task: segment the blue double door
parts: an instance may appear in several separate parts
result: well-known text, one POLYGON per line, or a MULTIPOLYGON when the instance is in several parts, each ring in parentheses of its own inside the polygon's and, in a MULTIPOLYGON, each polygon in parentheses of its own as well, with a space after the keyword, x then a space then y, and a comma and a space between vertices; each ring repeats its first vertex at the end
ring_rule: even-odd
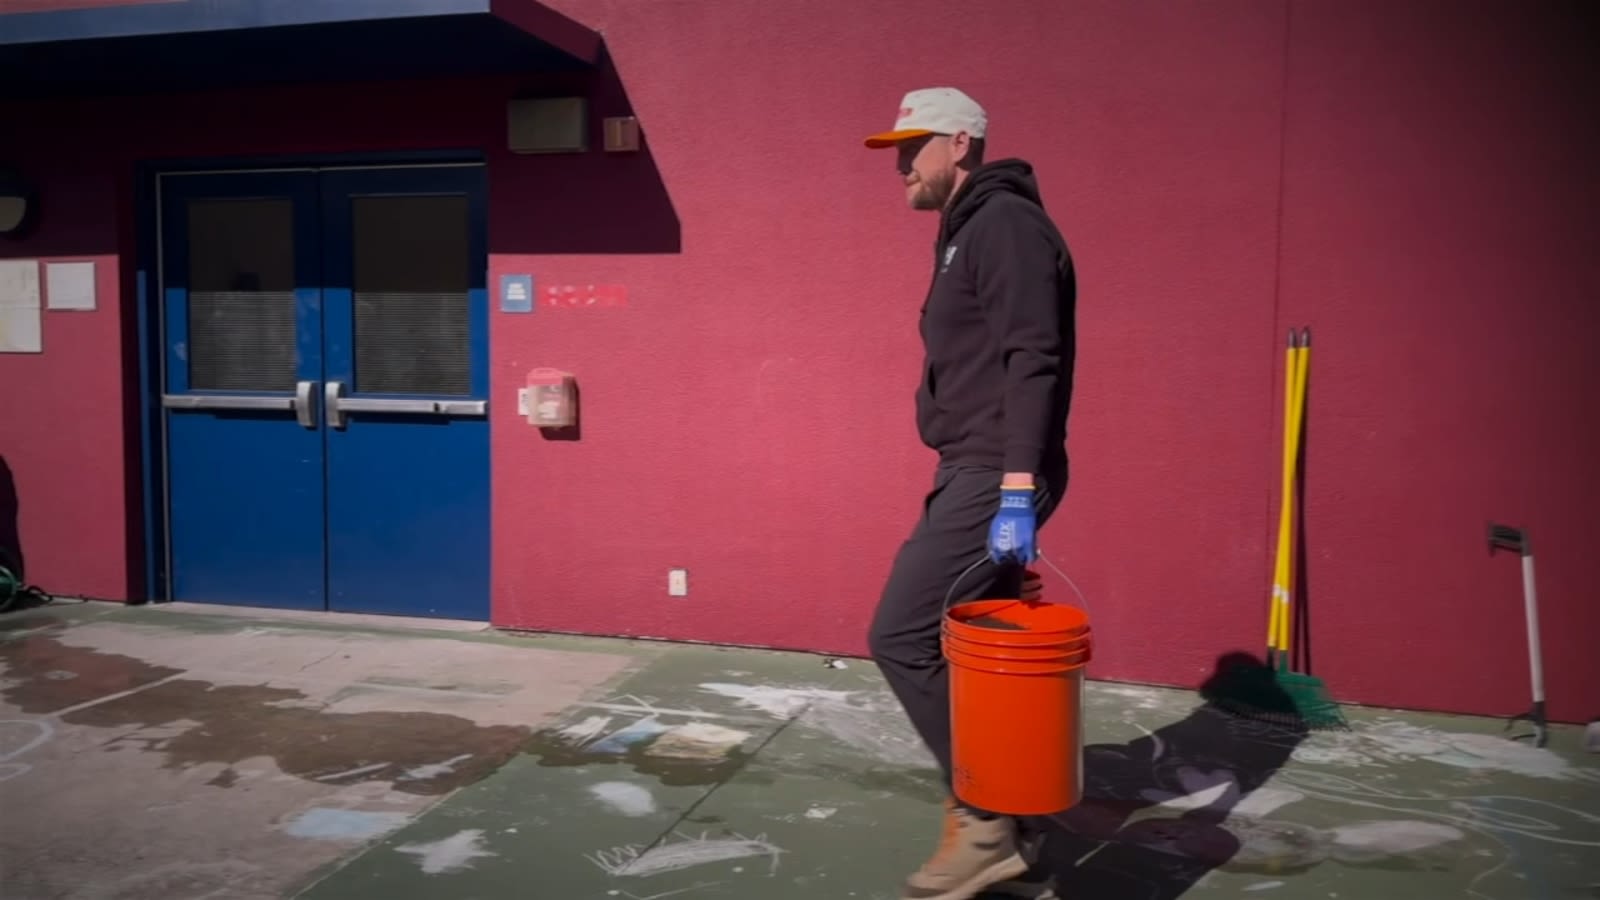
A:
POLYGON ((489 476, 486 258, 484 172, 478 165, 161 175, 159 179, 161 320, 164 348, 161 401, 164 428, 168 594, 174 600, 237 605, 475 619, 489 616, 489 476))

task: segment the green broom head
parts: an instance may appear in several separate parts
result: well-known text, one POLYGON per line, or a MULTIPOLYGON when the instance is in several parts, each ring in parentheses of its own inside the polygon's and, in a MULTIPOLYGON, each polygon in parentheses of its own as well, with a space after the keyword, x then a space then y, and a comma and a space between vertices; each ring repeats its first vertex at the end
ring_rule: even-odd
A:
POLYGON ((1340 707, 1328 694, 1324 681, 1308 674, 1290 671, 1280 671, 1274 674, 1275 680, 1289 699, 1293 712, 1299 723, 1312 730, 1346 730, 1348 726, 1340 707))
POLYGON ((1216 707, 1235 716, 1266 722, 1297 730, 1327 730, 1348 728, 1339 705, 1330 698, 1321 679, 1308 675, 1274 667, 1247 653, 1235 651, 1218 660, 1216 672, 1200 687, 1201 697, 1216 707))
POLYGON ((0 613, 43 604, 50 599, 38 588, 24 583, 10 559, 4 547, 0 545, 0 613))
POLYGON ((8 567, 4 550, 0 548, 0 612, 7 611, 21 598, 23 586, 20 580, 8 567))

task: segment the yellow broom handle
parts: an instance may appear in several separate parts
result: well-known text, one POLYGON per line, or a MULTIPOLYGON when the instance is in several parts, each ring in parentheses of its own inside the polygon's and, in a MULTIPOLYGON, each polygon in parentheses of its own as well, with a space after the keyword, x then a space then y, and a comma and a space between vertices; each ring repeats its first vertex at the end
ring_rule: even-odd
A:
POLYGON ((1296 335, 1291 329, 1285 352, 1283 436, 1281 473, 1283 488, 1280 497, 1280 512, 1270 606, 1268 645, 1270 649, 1278 649, 1279 627, 1282 606, 1281 601, 1285 586, 1288 534, 1290 524, 1289 493, 1287 489, 1292 477, 1292 429, 1296 392, 1296 335))
POLYGON ((1293 553, 1293 496, 1295 476, 1298 471, 1305 410, 1305 399, 1310 349, 1308 331, 1302 333, 1300 344, 1295 353, 1294 394, 1292 402, 1291 427, 1284 488, 1285 494, 1283 531, 1286 545, 1283 551, 1282 610, 1278 620, 1279 635, 1278 650, 1288 652, 1291 639, 1291 618, 1295 579, 1293 553))

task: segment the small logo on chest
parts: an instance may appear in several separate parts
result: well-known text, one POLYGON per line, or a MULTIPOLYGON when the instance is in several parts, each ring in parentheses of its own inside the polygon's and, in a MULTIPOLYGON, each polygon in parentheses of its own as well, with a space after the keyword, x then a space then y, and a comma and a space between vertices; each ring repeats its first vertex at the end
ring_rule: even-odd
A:
POLYGON ((959 248, 955 245, 951 245, 946 248, 944 252, 940 270, 941 273, 947 271, 953 260, 959 248))

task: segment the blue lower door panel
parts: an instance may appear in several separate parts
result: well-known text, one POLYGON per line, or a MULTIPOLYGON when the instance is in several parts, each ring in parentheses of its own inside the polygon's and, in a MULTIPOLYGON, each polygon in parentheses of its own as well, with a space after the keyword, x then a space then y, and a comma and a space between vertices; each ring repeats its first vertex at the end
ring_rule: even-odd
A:
POLYGON ((292 413, 227 412, 175 410, 168 412, 172 594, 175 600, 280 608, 324 609, 325 601, 322 434, 297 426, 292 413))
POLYGON ((489 423, 481 418, 411 417, 350 413, 345 428, 328 434, 328 552, 329 607, 335 610, 478 620, 489 619, 489 423))

